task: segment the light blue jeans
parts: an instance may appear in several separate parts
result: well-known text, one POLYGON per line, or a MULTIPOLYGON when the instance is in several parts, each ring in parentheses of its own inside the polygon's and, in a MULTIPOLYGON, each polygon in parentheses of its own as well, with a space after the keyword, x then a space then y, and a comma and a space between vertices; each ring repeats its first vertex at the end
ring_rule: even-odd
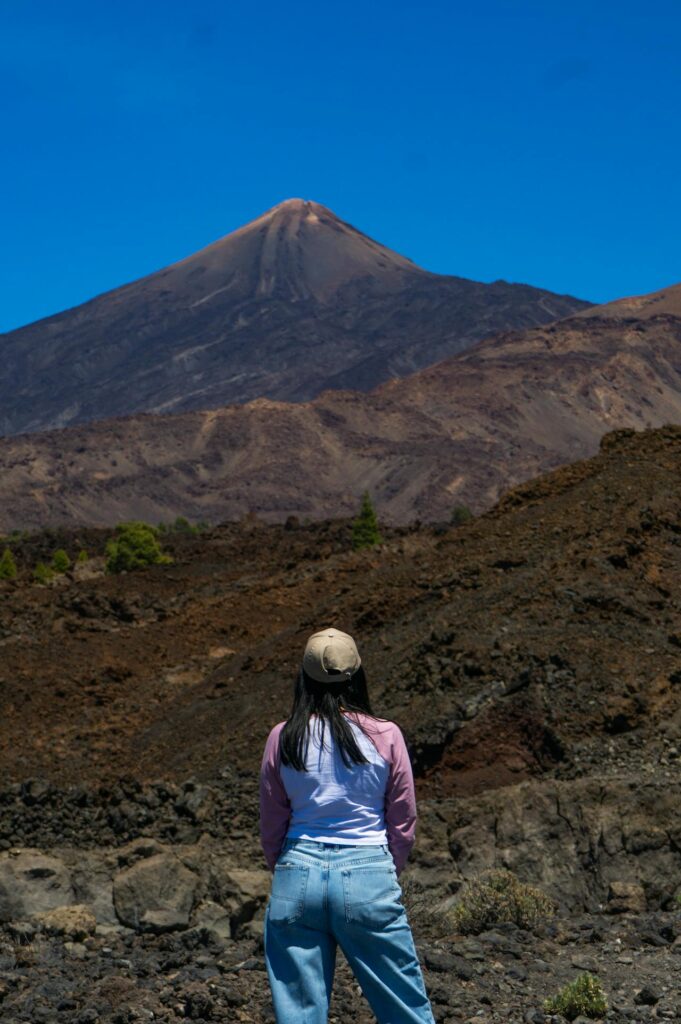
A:
POLYGON ((379 1024, 434 1024, 392 856, 387 846, 354 846, 294 839, 286 841, 275 867, 265 919, 265 955, 277 1024, 327 1024, 337 948, 339 944, 379 1024))

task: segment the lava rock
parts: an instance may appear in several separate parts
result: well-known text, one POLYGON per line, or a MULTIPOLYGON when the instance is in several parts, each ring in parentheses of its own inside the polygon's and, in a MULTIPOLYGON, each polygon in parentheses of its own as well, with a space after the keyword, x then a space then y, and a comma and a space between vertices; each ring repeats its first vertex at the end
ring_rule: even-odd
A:
POLYGON ((136 863, 115 876, 113 882, 113 894, 115 910, 121 922, 140 931, 164 932, 188 927, 199 881, 197 875, 185 867, 177 857, 169 853, 160 853, 136 863))
POLYGON ((0 923, 24 918, 74 903, 74 892, 69 874, 62 860, 57 857, 44 854, 34 849, 12 849, 0 855, 0 923))

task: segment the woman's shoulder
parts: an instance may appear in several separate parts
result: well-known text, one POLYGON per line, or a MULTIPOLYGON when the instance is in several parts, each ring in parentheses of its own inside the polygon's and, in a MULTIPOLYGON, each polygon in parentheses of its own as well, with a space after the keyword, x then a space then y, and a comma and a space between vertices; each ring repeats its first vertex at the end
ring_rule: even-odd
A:
POLYGON ((286 720, 283 720, 274 725, 269 732, 265 744, 266 751, 277 745, 283 728, 286 724, 286 720))
POLYGON ((347 713, 369 736, 379 738, 384 742, 397 738, 402 739, 402 732, 398 724, 392 720, 380 718, 363 712, 357 712, 353 711, 347 713))

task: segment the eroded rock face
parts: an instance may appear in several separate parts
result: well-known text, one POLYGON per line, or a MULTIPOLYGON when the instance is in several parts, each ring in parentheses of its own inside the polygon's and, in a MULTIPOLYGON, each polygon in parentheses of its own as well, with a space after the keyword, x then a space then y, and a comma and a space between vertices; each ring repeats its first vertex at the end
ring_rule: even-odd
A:
POLYGON ((59 857, 45 854, 35 849, 14 849, 0 855, 0 922, 6 922, 45 912, 74 903, 74 892, 70 876, 64 863, 59 857))
POLYGON ((116 875, 113 881, 113 892, 114 904, 118 917, 123 924, 141 931, 165 932, 188 927, 199 881, 198 876, 183 865, 177 857, 170 853, 160 853, 139 861, 116 875))
MULTIPOLYGON (((452 862, 452 875, 468 880, 486 869, 506 867, 526 881, 541 887, 569 908, 630 912, 671 907, 681 880, 681 847, 678 824, 681 783, 643 783, 614 779, 602 783, 591 778, 566 781, 532 781, 481 794, 476 797, 423 805, 427 815, 437 811, 441 842, 446 832, 452 862)), ((432 822, 428 829, 434 842, 438 825, 432 822)))

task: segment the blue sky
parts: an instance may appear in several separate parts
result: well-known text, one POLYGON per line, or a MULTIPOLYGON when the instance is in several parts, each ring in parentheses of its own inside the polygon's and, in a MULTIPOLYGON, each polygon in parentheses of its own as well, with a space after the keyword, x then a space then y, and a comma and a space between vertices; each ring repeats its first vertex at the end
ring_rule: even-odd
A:
POLYGON ((370 2, 260 3, 100 0, 96 3, 0 0, 0 224, 0 330, 7 330, 70 306, 182 258, 288 197, 315 198, 367 233, 431 270, 488 281, 504 277, 599 301, 681 282, 680 207, 681 3, 675 2, 509 2, 370 2))

